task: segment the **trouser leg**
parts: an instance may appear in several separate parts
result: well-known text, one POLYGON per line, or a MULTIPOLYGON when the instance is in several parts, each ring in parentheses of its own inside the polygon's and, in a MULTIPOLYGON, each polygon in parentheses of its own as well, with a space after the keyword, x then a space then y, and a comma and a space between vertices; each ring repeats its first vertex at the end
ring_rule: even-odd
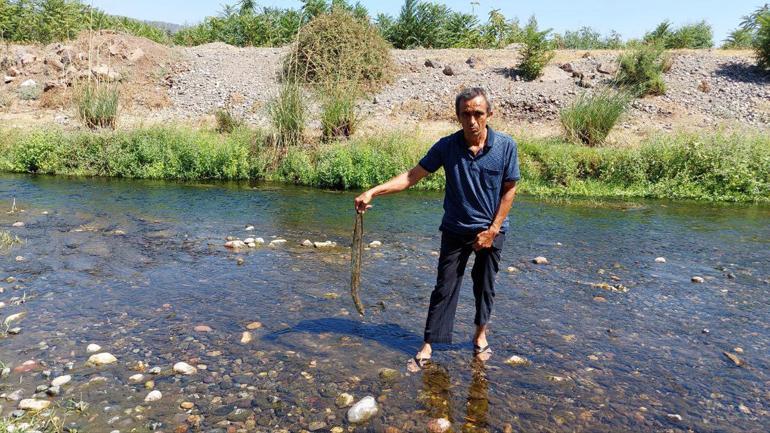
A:
POLYGON ((491 313, 494 300, 495 292, 494 288, 495 278, 499 268, 500 259, 505 236, 504 234, 498 234, 493 242, 493 246, 476 252, 475 261, 471 274, 473 281, 473 290, 475 301, 476 312, 474 322, 478 326, 485 325, 488 321, 491 313))
POLYGON ((465 242, 461 237, 443 232, 437 274, 437 282, 431 295, 429 309, 425 328, 424 341, 428 343, 451 343, 455 315, 462 279, 467 262, 472 249, 472 243, 465 242))

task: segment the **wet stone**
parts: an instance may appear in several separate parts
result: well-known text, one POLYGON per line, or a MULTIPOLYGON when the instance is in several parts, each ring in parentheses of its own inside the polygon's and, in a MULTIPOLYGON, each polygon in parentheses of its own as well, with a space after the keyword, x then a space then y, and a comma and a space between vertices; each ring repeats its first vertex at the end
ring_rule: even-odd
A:
POLYGON ((251 416, 252 412, 248 410, 240 408, 237 408, 231 412, 227 414, 227 420, 234 422, 243 422, 251 416))

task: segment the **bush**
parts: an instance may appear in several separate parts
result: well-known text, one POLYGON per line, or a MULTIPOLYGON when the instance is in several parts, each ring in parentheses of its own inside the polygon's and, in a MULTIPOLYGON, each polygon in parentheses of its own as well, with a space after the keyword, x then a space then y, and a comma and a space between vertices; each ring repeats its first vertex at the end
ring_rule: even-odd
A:
POLYGON ((8 92, 2 91, 0 91, 0 111, 4 111, 11 107, 13 103, 14 99, 14 98, 13 94, 8 92))
POLYGON ((661 44, 643 44, 630 51, 625 52, 618 57, 619 69, 615 80, 617 84, 627 88, 631 92, 637 95, 660 95, 666 93, 662 73, 670 68, 670 57, 661 44))
POLYGON ((92 129, 109 127, 113 129, 117 126, 119 102, 119 92, 116 86, 95 82, 97 83, 88 83, 83 86, 75 97, 75 101, 78 115, 85 126, 92 129))
POLYGON ((754 32, 752 30, 745 28, 738 28, 729 33, 722 47, 724 49, 745 49, 753 47, 754 32))
POLYGON ((568 140, 593 146, 603 143, 609 133, 626 109, 630 99, 627 94, 610 90, 601 90, 591 94, 585 93, 579 96, 572 105, 561 112, 560 119, 568 140))
POLYGON ((644 42, 649 43, 661 44, 664 48, 671 49, 681 49, 685 48, 698 49, 711 48, 713 45, 713 32, 711 26, 704 21, 698 23, 685 25, 679 28, 674 30, 670 22, 667 20, 661 23, 652 31, 644 35, 644 42))
POLYGON ((287 147, 296 145, 301 143, 303 139, 306 119, 306 108, 301 86, 296 82, 288 80, 284 82, 278 96, 267 106, 273 129, 273 139, 276 144, 281 147, 287 147))
POLYGON ((363 23, 346 12, 335 11, 331 13, 318 16, 300 30, 295 47, 285 61, 284 75, 290 79, 296 79, 302 82, 320 84, 332 82, 347 82, 360 83, 366 90, 375 90, 391 80, 393 67, 388 44, 376 30, 367 23, 363 23))
POLYGON ((238 128, 242 127, 244 123, 243 119, 233 114, 230 108, 223 108, 218 110, 214 114, 215 116, 216 126, 215 130, 220 133, 231 133, 238 128))
POLYGON ((356 90, 352 89, 348 86, 338 84, 330 86, 324 90, 321 96, 322 100, 322 111, 321 115, 322 137, 325 141, 342 138, 348 138, 353 134, 359 123, 360 119, 356 111, 356 90))
POLYGON ((18 92, 19 99, 27 101, 32 100, 38 100, 43 93, 43 89, 39 84, 35 83, 36 84, 27 85, 19 87, 18 92))
POLYGON ((770 69, 770 12, 766 12, 759 17, 758 22, 759 26, 757 30, 755 45, 755 50, 758 63, 759 66, 764 69, 770 69))
POLYGON ((527 26, 524 36, 524 47, 522 55, 522 60, 519 66, 519 70, 523 78, 529 81, 537 79, 542 73, 542 71, 555 54, 553 50, 553 43, 547 39, 551 30, 538 31, 535 24, 534 26, 527 26))

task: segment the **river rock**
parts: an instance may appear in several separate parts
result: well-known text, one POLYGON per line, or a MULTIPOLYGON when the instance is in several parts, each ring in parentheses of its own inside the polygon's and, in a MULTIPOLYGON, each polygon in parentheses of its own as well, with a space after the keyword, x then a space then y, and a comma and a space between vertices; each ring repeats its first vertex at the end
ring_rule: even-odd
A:
POLYGON ((60 394, 61 390, 60 386, 51 386, 46 390, 46 394, 52 397, 58 396, 60 394))
POLYGON ((26 223, 19 221, 12 223, 12 227, 19 228, 24 227, 26 223))
POLYGON ((275 239, 271 241, 270 240, 269 246, 274 247, 284 244, 287 242, 285 239, 275 239))
POLYGON ((443 433, 448 431, 451 427, 451 423, 448 419, 444 418, 436 418, 430 420, 427 424, 426 429, 428 433, 443 433))
POLYGON ((235 249, 239 249, 246 248, 247 246, 245 242, 240 240, 230 240, 232 241, 227 241, 224 246, 227 248, 235 249))
POLYGON ((132 382, 137 383, 143 381, 144 377, 144 375, 142 374, 135 374, 129 377, 129 381, 132 382))
POLYGON ((352 423, 362 423, 367 421, 378 413, 378 407, 376 401, 373 396, 366 396, 355 404, 348 410, 347 415, 348 421, 352 423))
POLYGON ((541 265, 545 265, 548 264, 548 260, 544 257, 543 256, 539 256, 535 258, 531 261, 535 264, 541 265))
POLYGON ((262 327, 262 323, 257 321, 255 321, 246 325, 246 328, 249 330, 254 330, 258 329, 262 327))
POLYGON ((442 71, 444 75, 451 76, 455 75, 455 69, 450 65, 446 65, 443 69, 443 71, 442 71))
POLYGON ((381 368, 378 373, 381 380, 386 382, 390 382, 396 380, 400 378, 400 374, 397 370, 389 368, 381 368))
POLYGON ((39 411, 47 408, 50 406, 51 402, 47 400, 29 399, 24 399, 19 402, 18 408, 22 410, 33 411, 39 411))
POLYGON ((314 421, 309 424, 308 429, 311 432, 324 429, 327 427, 326 423, 322 421, 314 421))
POLYGON ((89 353, 94 353, 98 352, 103 348, 97 344, 92 344, 94 343, 87 345, 86 352, 89 353))
POLYGON ((263 238, 259 237, 258 237, 256 239, 255 237, 255 242, 258 246, 259 245, 265 244, 265 240, 263 238))
POLYGON ((382 242, 377 240, 370 242, 369 245, 370 248, 377 248, 381 246, 382 246, 382 242))
POLYGON ((72 378, 71 375, 64 375, 55 378, 51 381, 52 386, 61 386, 70 382, 72 378))
POLYGON ((666 259, 663 257, 657 257, 656 259, 655 257, 655 262, 658 263, 666 263, 666 259))
POLYGON ((196 332, 205 333, 212 332, 212 328, 210 326, 206 325, 197 325, 192 329, 196 332))
POLYGON ((240 344, 247 344, 253 341, 253 337, 250 331, 244 331, 242 334, 240 342, 242 343, 240 344))
POLYGON ((162 398, 162 394, 161 392, 157 390, 152 390, 154 391, 149 392, 143 401, 148 402, 152 402, 160 400, 162 398))
POLYGON ((350 406, 354 402, 354 398, 351 394, 345 393, 341 393, 336 397, 335 402, 336 406, 340 408, 342 408, 350 406))
POLYGON ((22 388, 12 392, 6 395, 5 396, 4 398, 9 401, 18 401, 22 399, 23 392, 22 388))
POLYGON ((521 366, 525 366, 530 364, 530 360, 529 362, 526 358, 521 357, 517 355, 514 355, 509 358, 505 360, 505 363, 509 365, 514 367, 521 366))
POLYGON ((336 242, 330 241, 325 241, 323 242, 313 242, 313 246, 316 248, 329 248, 337 246, 336 242))
POLYGON ((427 67, 434 68, 438 69, 441 68, 441 64, 437 61, 432 59, 426 59, 424 63, 424 66, 427 67))
POLYGON ((699 276, 693 276, 691 279, 692 282, 695 283, 703 283, 705 282, 704 278, 703 278, 699 276))
POLYGON ((117 358, 111 354, 107 352, 91 355, 87 361, 87 365, 98 366, 105 365, 113 363, 117 361, 117 358))
POLYGON ((28 79, 21 83, 20 86, 21 88, 28 87, 32 87, 37 85, 37 82, 33 79, 28 79))
POLYGON ((681 422, 683 419, 681 415, 677 414, 667 414, 666 417, 671 421, 677 422, 681 422))
POLYGON ((15 78, 11 76, 6 75, 5 77, 4 75, 4 83, 7 84, 13 82, 15 78))
POLYGON ((613 74, 617 72, 617 66, 615 63, 605 62, 606 63, 602 63, 597 67, 597 71, 603 74, 613 74))
POLYGON ((180 408, 185 410, 189 410, 194 408, 194 406, 195 406, 193 402, 185 401, 180 404, 180 408))
POLYGON ((19 312, 21 313, 17 313, 7 316, 3 322, 4 326, 7 327, 12 323, 21 319, 26 315, 26 312, 19 312))
POLYGON ((302 241, 301 245, 305 247, 311 247, 313 246, 313 242, 308 239, 304 239, 306 240, 302 241))
POLYGON ((190 365, 185 362, 177 362, 173 367, 173 371, 176 373, 184 375, 191 375, 196 373, 198 370, 194 367, 190 365))

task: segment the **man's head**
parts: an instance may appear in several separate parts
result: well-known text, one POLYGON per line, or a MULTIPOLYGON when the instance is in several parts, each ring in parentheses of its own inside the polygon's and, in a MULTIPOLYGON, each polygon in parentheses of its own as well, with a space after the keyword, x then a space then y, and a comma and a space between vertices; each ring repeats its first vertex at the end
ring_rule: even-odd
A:
POLYGON ((469 138, 473 137, 477 137, 485 132, 487 121, 493 114, 492 105, 492 101, 483 88, 476 87, 465 89, 456 96, 455 105, 457 118, 462 125, 464 131, 464 135, 469 138))

